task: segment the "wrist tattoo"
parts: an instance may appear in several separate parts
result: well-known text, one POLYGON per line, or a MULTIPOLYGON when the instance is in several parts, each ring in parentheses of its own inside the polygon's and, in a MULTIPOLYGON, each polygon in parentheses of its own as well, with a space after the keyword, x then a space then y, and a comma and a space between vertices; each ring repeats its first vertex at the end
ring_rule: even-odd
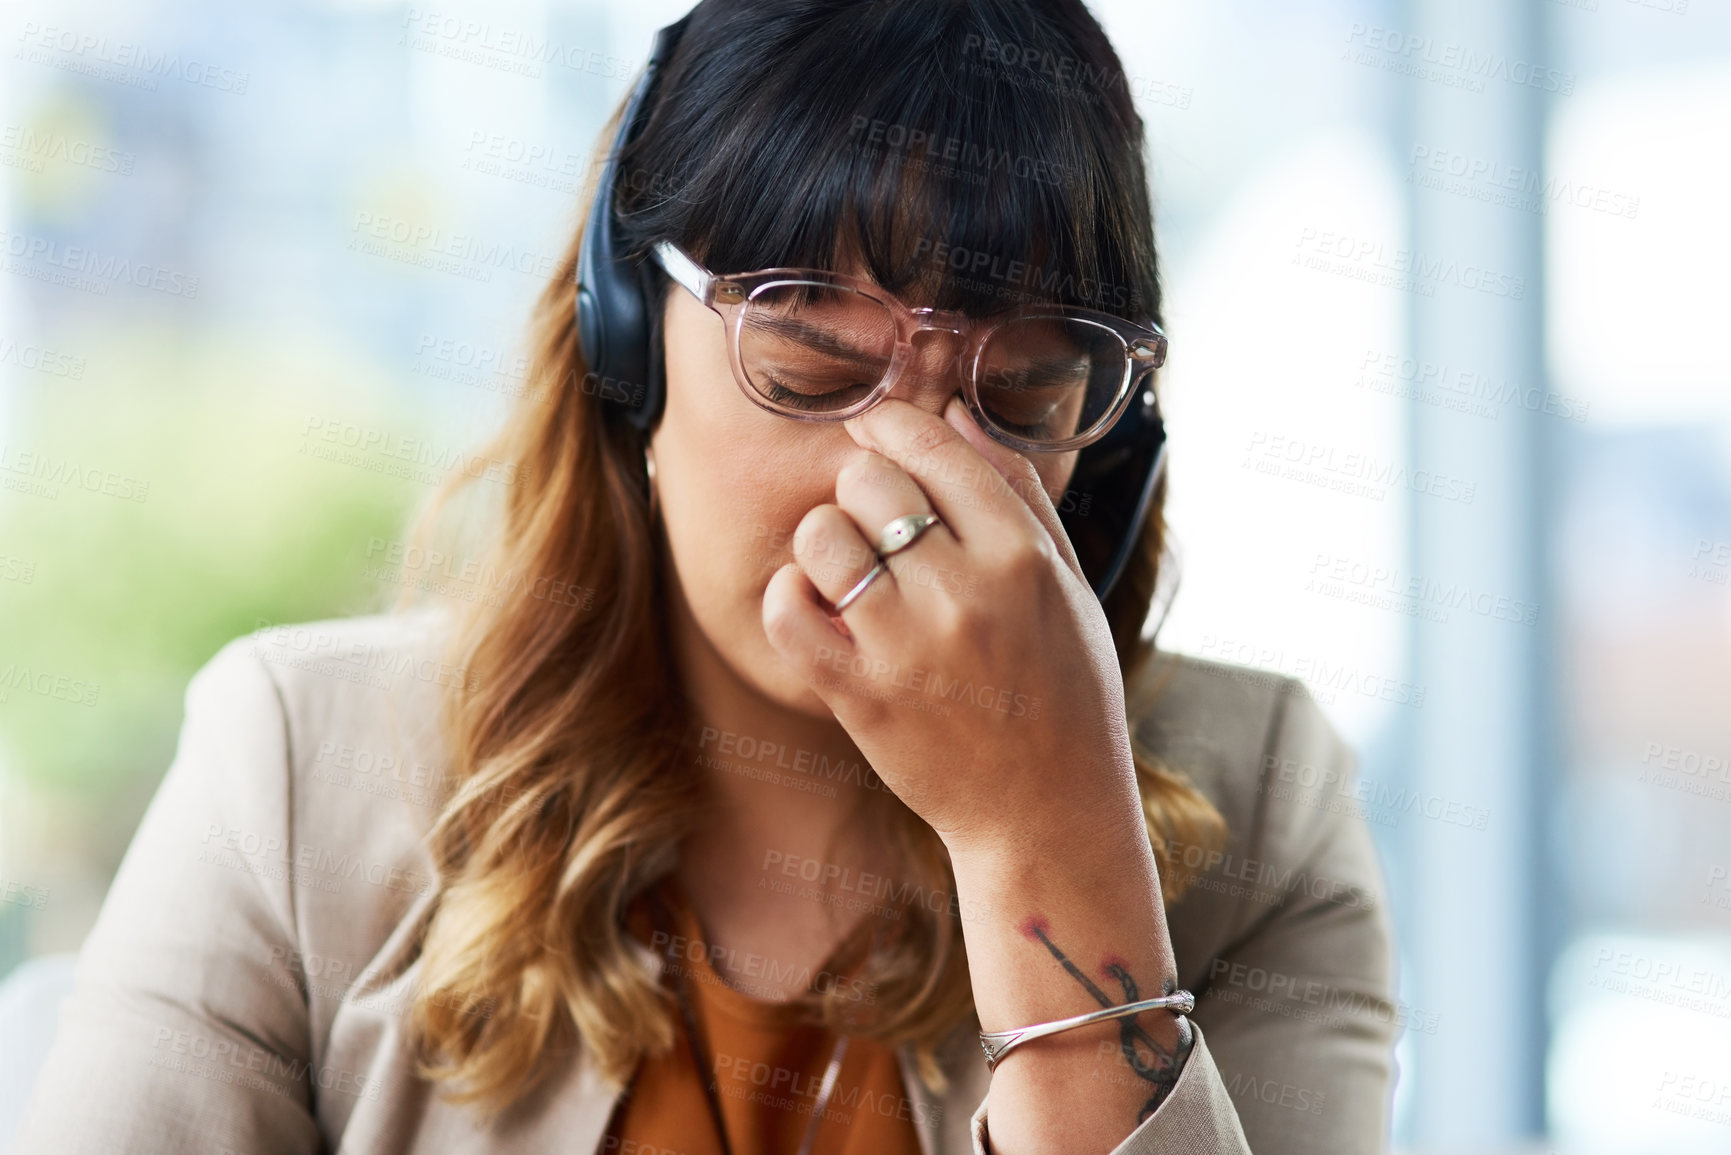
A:
MULTIPOLYGON (((1120 1050, 1125 1060, 1136 1075, 1150 1084, 1151 1094, 1138 1113, 1138 1126, 1155 1112, 1175 1087, 1184 1062, 1193 1048, 1194 1036, 1186 1016, 1177 1015, 1178 1041, 1173 1049, 1164 1048, 1142 1029, 1135 1016, 1119 1020, 1120 1050)), ((1102 964, 1102 972, 1122 987, 1123 997, 1117 1004, 1053 942, 1043 921, 1035 919, 1026 924, 1028 933, 1046 948, 1055 960, 1104 1008, 1135 1001, 1142 997, 1135 979, 1120 961, 1110 959, 1102 964)), ((1168 995, 1177 989, 1176 981, 1168 978, 1162 993, 1168 995)))

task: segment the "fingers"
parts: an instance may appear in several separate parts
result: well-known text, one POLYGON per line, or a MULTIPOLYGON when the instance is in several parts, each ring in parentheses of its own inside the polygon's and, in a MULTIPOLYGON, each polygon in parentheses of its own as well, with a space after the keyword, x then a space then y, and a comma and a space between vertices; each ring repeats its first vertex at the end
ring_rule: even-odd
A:
MULTIPOLYGON (((795 564, 819 594, 832 606, 857 584, 878 562, 877 556, 852 518, 835 504, 825 504, 814 507, 802 518, 793 535, 792 546, 795 564)), ((890 577, 886 572, 873 580, 874 586, 890 577)))
POLYGON ((1022 498, 1031 512, 1051 537, 1060 554, 1078 575, 1082 573, 1079 561, 1058 513, 1038 471, 1026 457, 993 439, 980 427, 959 397, 953 396, 944 411, 944 420, 961 434, 971 447, 995 467, 1013 492, 1022 498))
POLYGON ((907 607, 897 595, 906 592, 888 564, 875 575, 839 615, 833 608, 868 576, 880 560, 851 516, 834 504, 813 507, 802 519, 794 535, 794 564, 825 604, 825 612, 849 638, 877 638, 904 625, 907 607))
POLYGON ((854 649, 853 639, 830 618, 829 605, 796 563, 783 565, 770 579, 763 600, 762 620, 766 635, 773 646, 810 680, 818 673, 818 655, 840 653, 851 655, 854 649))
MULTIPOLYGON (((842 467, 836 480, 836 502, 854 522, 865 540, 876 550, 884 528, 891 522, 906 515, 933 514, 933 508, 924 490, 894 461, 880 453, 863 450, 842 467)), ((941 521, 922 532, 920 540, 922 551, 930 555, 935 542, 945 542, 944 553, 955 545, 955 538, 941 521)))
POLYGON ((1013 526, 1048 541, 1073 572, 1080 574, 1080 565, 1038 473, 1025 457, 993 441, 975 424, 959 398, 952 398, 942 419, 904 400, 890 398, 845 424, 857 442, 893 460, 916 480, 956 539, 965 546, 984 545, 989 549, 1004 539, 1007 519, 1013 526))

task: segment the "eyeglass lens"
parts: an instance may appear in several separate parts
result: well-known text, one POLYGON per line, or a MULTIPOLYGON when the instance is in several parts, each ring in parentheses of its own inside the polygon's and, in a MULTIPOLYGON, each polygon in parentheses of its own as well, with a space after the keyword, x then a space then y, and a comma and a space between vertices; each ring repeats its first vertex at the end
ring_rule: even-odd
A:
MULTIPOLYGON (((846 287, 808 282, 776 282, 757 287, 746 303, 739 330, 740 361, 749 385, 773 406, 795 413, 841 413, 863 402, 886 376, 894 353, 897 329, 894 315, 884 303, 846 287)), ((981 351, 976 386, 981 407, 998 430, 1031 442, 1057 442, 1089 432, 1107 416, 1118 397, 1127 362, 1126 344, 1113 329, 1086 319, 1056 314, 1017 318, 994 328, 981 351)))

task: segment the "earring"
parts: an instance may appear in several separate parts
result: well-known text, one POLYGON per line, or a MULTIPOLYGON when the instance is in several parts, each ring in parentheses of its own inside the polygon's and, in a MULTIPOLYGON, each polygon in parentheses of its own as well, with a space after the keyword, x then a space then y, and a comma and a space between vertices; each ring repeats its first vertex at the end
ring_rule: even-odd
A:
POLYGON ((651 446, 646 439, 644 450, 645 467, 648 484, 649 506, 650 515, 652 521, 658 510, 658 502, 655 465, 651 446))

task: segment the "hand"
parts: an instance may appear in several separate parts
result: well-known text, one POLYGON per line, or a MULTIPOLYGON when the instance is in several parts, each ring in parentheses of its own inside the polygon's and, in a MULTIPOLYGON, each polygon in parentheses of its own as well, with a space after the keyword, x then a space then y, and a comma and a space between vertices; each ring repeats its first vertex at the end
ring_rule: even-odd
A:
POLYGON ((942 418, 893 397, 846 425, 863 450, 837 473, 836 503, 817 506, 803 517, 793 539, 796 559, 773 575, 763 601, 763 623, 772 645, 803 674, 887 785, 952 849, 1004 847, 1066 829, 1074 833, 1078 816, 1111 813, 1140 819, 1120 672, 1110 630, 1038 474, 1028 459, 989 438, 954 397, 942 418), (941 521, 888 560, 888 568, 837 619, 830 608, 872 567, 881 528, 899 515, 935 512, 941 521))

